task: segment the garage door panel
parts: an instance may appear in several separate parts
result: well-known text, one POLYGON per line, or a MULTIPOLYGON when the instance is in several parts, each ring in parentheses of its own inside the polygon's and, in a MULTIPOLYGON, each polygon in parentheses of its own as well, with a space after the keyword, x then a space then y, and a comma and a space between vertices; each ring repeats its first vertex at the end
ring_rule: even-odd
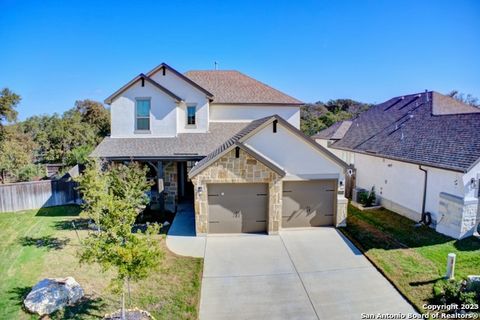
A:
POLYGON ((267 225, 268 195, 268 189, 267 184, 208 184, 209 220, 209 233, 220 233, 265 232, 267 225))
POLYGON ((282 227, 286 228, 293 227, 325 226, 333 224, 334 212, 335 190, 336 180, 316 180, 314 181, 294 181, 284 182, 283 193, 282 227))

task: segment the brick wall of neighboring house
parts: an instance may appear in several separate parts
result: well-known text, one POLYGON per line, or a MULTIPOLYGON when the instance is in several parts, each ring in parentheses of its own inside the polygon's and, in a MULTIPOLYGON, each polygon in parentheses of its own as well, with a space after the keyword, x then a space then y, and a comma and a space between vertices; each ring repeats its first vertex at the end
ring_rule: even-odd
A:
POLYGON ((165 209, 174 212, 176 211, 177 197, 178 190, 177 169, 177 163, 172 161, 164 162, 163 168, 164 184, 164 197, 165 209))
POLYGON ((242 150, 240 150, 239 158, 235 158, 235 150, 233 150, 223 156, 199 174, 193 177, 192 181, 195 187, 195 210, 196 228, 197 234, 206 234, 208 231, 208 200, 207 183, 268 183, 269 195, 268 224, 268 233, 271 234, 277 233, 280 227, 282 204, 282 184, 281 177, 269 168, 242 150), (201 188, 201 192, 197 191, 201 188))

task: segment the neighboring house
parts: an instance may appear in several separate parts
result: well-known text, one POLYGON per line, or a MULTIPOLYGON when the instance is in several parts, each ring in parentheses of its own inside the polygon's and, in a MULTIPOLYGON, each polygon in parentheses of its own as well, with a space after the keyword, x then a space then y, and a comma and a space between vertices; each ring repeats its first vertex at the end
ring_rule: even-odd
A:
POLYGON ((344 161, 356 167, 356 186, 367 190, 374 186, 383 206, 416 221, 420 220, 423 212, 430 212, 437 231, 456 238, 461 238, 474 234, 480 220, 479 211, 480 147, 480 110, 434 91, 393 98, 370 109, 352 120, 337 123, 314 136, 317 142, 331 151, 344 161))
POLYGON ((195 202, 196 234, 239 232, 261 232, 276 233, 280 228, 346 224, 346 200, 343 196, 344 174, 347 165, 313 140, 300 132, 300 106, 304 103, 237 71, 192 71, 182 74, 164 63, 146 74, 140 74, 104 101, 111 106, 111 137, 105 138, 91 155, 111 161, 142 161, 151 167, 150 175, 157 182, 152 189, 152 197, 168 210, 175 211, 179 202, 195 202))

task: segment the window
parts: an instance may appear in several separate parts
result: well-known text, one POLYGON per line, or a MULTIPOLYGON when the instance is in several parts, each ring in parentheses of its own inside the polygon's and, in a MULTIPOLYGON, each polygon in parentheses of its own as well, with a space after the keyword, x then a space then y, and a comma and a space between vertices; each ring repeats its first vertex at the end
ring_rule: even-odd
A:
POLYGON ((187 106, 187 125, 195 125, 196 123, 196 106, 194 105, 189 105, 191 106, 187 106))
POLYGON ((141 131, 146 131, 150 130, 150 99, 147 99, 143 98, 141 99, 136 99, 136 128, 134 129, 141 131))

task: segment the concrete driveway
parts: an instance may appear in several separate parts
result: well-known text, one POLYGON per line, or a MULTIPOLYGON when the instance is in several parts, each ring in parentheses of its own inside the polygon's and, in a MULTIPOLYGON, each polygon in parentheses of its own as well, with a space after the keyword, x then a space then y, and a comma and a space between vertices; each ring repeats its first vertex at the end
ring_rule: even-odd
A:
POLYGON ((219 319, 361 319, 361 313, 415 313, 414 309, 350 242, 334 228, 317 228, 303 230, 281 231, 280 236, 254 235, 241 235, 207 236, 200 308, 200 320, 219 319))

